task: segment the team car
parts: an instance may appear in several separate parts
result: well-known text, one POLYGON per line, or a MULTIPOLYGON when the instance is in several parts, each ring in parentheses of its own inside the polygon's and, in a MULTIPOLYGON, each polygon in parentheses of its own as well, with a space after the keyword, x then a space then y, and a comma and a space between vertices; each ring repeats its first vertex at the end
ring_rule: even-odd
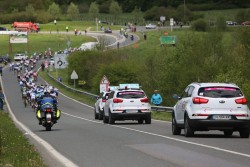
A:
POLYGON ((17 61, 25 60, 29 57, 25 54, 23 53, 18 53, 14 56, 14 60, 17 61))
POLYGON ((187 138, 193 136, 195 131, 199 131, 218 130, 223 131, 225 136, 231 136, 234 131, 239 131, 240 137, 243 138, 249 138, 250 128, 250 114, 249 109, 247 105, 247 100, 240 89, 236 84, 230 83, 192 83, 187 86, 181 96, 173 95, 174 99, 178 99, 178 101, 174 107, 174 111, 172 113, 172 131, 173 135, 179 135, 184 128, 184 134, 187 138))
POLYGON ((141 88, 140 90, 139 84, 120 84, 118 89, 113 90, 111 91, 106 102, 104 106, 104 110, 103 121, 105 123, 114 124, 116 120, 134 120, 138 121, 139 124, 142 124, 144 120, 146 124, 151 124, 151 106, 147 97, 145 93, 141 88))
POLYGON ((147 29, 156 29, 157 26, 153 24, 148 24, 144 27, 147 29))
POLYGON ((98 97, 96 102, 95 104, 94 111, 94 115, 95 119, 97 119, 102 120, 103 118, 103 110, 105 103, 106 102, 108 97, 110 93, 111 92, 106 91, 102 91, 104 92, 101 92, 99 97, 98 97))

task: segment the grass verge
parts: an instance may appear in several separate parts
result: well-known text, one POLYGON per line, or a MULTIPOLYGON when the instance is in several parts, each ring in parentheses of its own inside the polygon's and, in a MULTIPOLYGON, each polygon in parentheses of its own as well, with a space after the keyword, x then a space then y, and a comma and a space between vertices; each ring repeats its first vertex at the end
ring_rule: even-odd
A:
POLYGON ((45 167, 45 164, 43 164, 43 161, 34 146, 29 144, 27 139, 20 130, 17 129, 7 113, 3 112, 0 111, 0 166, 7 167, 38 167, 45 167))

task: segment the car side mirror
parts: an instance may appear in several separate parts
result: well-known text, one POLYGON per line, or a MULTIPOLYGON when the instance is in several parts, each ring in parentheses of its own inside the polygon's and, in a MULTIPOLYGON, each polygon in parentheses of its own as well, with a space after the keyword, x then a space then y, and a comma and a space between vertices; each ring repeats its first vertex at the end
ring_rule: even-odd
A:
POLYGON ((182 98, 176 94, 175 94, 171 97, 173 97, 173 99, 178 100, 182 98))

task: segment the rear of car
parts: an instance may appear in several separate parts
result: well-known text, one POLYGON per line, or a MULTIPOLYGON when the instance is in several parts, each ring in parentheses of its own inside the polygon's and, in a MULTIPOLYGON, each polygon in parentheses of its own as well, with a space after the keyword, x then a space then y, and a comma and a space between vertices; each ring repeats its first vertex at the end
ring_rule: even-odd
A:
POLYGON ((211 129, 221 129, 221 130, 230 128, 235 130, 239 130, 239 128, 245 128, 249 127, 250 113, 247 105, 247 101, 240 89, 231 85, 219 86, 213 85, 215 86, 208 86, 198 88, 197 96, 192 97, 192 115, 189 115, 190 119, 190 126, 194 126, 196 128, 198 123, 198 129, 200 128, 211 129))
MULTIPOLYGON (((247 101, 239 87, 234 84, 220 83, 199 83, 197 84, 193 84, 193 91, 190 97, 186 98, 183 98, 183 103, 185 103, 184 113, 184 130, 188 130, 186 128, 192 132, 196 131, 217 130, 223 130, 225 135, 232 135, 233 131, 239 131, 241 137, 249 137, 250 125, 250 114, 249 109, 247 105, 247 101)), ((182 111, 174 111, 179 113, 182 111)))
POLYGON ((143 123, 144 119, 146 124, 150 124, 151 122, 151 107, 149 103, 149 100, 142 89, 119 89, 110 94, 113 96, 109 99, 108 104, 105 104, 106 109, 105 112, 111 120, 110 122, 113 123, 117 120, 137 120, 139 124, 140 123, 143 123))
POLYGON ((95 104, 95 119, 97 119, 102 120, 103 118, 103 111, 105 103, 107 100, 110 93, 111 92, 108 92, 104 91, 100 93, 100 95, 97 100, 95 104))

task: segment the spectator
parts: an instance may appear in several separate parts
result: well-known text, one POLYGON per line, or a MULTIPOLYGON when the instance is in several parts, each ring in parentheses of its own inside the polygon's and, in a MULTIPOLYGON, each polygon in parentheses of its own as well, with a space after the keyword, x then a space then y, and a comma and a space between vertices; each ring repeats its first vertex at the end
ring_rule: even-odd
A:
POLYGON ((60 75, 58 78, 59 83, 60 82, 62 82, 62 77, 60 75))
POLYGON ((54 25, 56 25, 57 21, 55 19, 54 21, 54 25))
POLYGON ((0 69, 0 74, 2 77, 2 73, 3 71, 2 70, 3 68, 1 64, 0 69))
POLYGON ((4 100, 4 95, 0 87, 0 110, 3 110, 4 100))
POLYGON ((160 94, 159 95, 158 90, 155 90, 154 93, 151 98, 151 102, 152 104, 157 106, 161 104, 162 102, 162 98, 160 94))
POLYGON ((118 40, 117 45, 118 50, 119 48, 119 46, 120 44, 118 40))
POLYGON ((147 40, 147 36, 146 33, 143 33, 144 40, 147 40))

